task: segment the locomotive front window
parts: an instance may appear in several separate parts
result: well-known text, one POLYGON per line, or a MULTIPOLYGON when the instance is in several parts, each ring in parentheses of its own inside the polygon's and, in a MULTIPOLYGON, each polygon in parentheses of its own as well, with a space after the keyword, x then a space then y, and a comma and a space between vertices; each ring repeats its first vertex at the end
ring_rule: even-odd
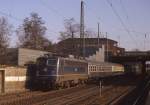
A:
POLYGON ((51 59, 47 60, 47 65, 54 66, 58 65, 57 64, 57 60, 55 59, 51 59))

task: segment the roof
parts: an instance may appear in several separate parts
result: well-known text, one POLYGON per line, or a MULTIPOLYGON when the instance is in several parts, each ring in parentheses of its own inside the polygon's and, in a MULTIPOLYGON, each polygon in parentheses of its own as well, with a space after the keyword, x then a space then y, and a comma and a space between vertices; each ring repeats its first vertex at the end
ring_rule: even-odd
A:
MULTIPOLYGON (((83 38, 69 38, 64 40, 63 40, 59 42, 58 43, 58 44, 61 43, 68 41, 72 41, 72 40, 76 41, 79 40, 83 40, 83 38)), ((119 43, 116 41, 111 39, 105 38, 100 38, 99 37, 99 41, 108 41, 114 43, 119 43)), ((85 38, 85 41, 97 41, 98 39, 98 38, 85 38)))

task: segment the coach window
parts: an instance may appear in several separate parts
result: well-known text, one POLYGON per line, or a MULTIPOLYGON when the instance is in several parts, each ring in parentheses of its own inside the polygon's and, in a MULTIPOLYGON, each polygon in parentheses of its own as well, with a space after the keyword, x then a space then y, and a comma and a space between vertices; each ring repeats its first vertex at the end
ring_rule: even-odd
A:
POLYGON ((92 66, 90 66, 90 71, 92 71, 92 66))
POLYGON ((92 70, 92 66, 90 66, 90 72, 92 70))
POLYGON ((94 71, 94 66, 92 66, 92 71, 94 71))
POLYGON ((100 66, 98 66, 99 72, 100 70, 100 66))

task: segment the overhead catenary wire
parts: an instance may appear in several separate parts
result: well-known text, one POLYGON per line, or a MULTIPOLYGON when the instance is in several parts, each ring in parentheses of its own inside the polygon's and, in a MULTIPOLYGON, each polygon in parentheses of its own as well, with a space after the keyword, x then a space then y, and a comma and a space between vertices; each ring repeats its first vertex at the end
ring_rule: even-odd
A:
MULTIPOLYGON (((94 10, 88 6, 86 2, 84 2, 84 5, 87 5, 85 6, 90 12, 91 10, 90 14, 91 12, 97 19, 99 24, 100 22, 102 26, 103 21, 102 23, 102 21, 101 17, 95 14, 95 10, 94 10)), ((101 32, 100 33, 101 35, 101 32)))
MULTIPOLYGON (((49 5, 46 2, 44 2, 44 0, 39 0, 42 6, 48 9, 48 11, 47 12, 51 13, 51 12, 53 13, 62 19, 62 20, 66 20, 67 19, 66 16, 65 16, 57 10, 56 9, 49 5), (51 10, 49 11, 49 10, 51 10), (50 12, 50 11, 52 11, 50 12)), ((56 32, 56 31, 49 29, 51 32, 55 33, 57 35, 59 32, 56 32)))
MULTIPOLYGON (((132 30, 128 31, 131 33, 135 33, 137 36, 138 38, 138 36, 141 37, 141 35, 144 39, 143 43, 142 41, 141 44, 141 46, 144 42, 145 46, 144 44, 145 47, 148 42, 146 40, 150 39, 148 37, 150 34, 150 32, 143 32, 132 30)), ((117 30, 121 31, 125 31, 126 30, 120 29, 117 30)), ((143 48, 146 49, 146 48, 147 47, 143 48)))
MULTIPOLYGON (((122 1, 123 0, 120 0, 120 5, 122 9, 122 10, 124 13, 126 17, 127 22, 131 29, 134 30, 134 28, 132 24, 131 23, 127 10, 124 5, 122 1)), ((128 31, 131 32, 131 30, 128 31)), ((135 33, 135 35, 136 35, 136 34, 135 33)))
MULTIPOLYGON (((84 4, 85 4, 87 9, 92 12, 89 13, 93 13, 91 14, 95 15, 96 19, 97 17, 98 22, 97 22, 99 25, 99 29, 100 28, 100 26, 101 25, 102 26, 102 24, 103 22, 100 16, 99 16, 95 14, 95 10, 94 10, 87 5, 88 4, 84 2, 84 4)), ((101 33, 102 29, 103 28, 101 27, 101 29, 100 29, 99 30, 98 35, 99 33, 99 38, 102 37, 100 38, 104 37, 102 35, 102 31, 101 33)))
POLYGON ((136 41, 130 33, 129 29, 127 28, 120 16, 114 7, 112 3, 113 2, 111 2, 108 0, 106 0, 108 4, 109 4, 112 9, 113 12, 116 16, 120 22, 122 26, 131 38, 135 43, 135 44, 137 48, 137 42, 136 41))
MULTIPOLYGON (((132 35, 130 35, 131 33, 145 34, 146 33, 146 34, 150 34, 150 32, 139 32, 134 30, 134 28, 133 25, 131 24, 130 19, 128 13, 123 3, 122 0, 120 0, 121 7, 126 16, 127 21, 130 27, 133 28, 129 30, 124 23, 122 20, 122 19, 121 19, 121 25, 123 23, 124 25, 123 25, 123 27, 124 28, 123 31, 126 31, 131 37, 132 40, 135 41, 135 43, 137 47, 137 43, 136 40, 133 37, 132 35), (125 28, 126 27, 126 28, 125 28)), ((87 3, 84 2, 84 4, 86 5, 86 7, 89 11, 92 11, 90 13, 91 13, 96 16, 96 18, 98 19, 98 23, 100 21, 100 23, 102 23, 102 19, 94 13, 96 13, 93 8, 93 9, 88 6, 87 3)), ((119 16, 119 18, 122 18, 119 16)), ((137 36, 137 34, 135 34, 137 36)), ((86 1, 87 2, 87 1, 86 1)), ((115 11, 116 11, 116 10, 115 11)), ((117 13, 118 14, 118 13, 117 13)), ((118 16, 117 16, 118 17, 118 16)), ((101 32, 100 32, 101 33, 101 32)))
POLYGON ((126 19, 129 19, 129 16, 123 3, 122 0, 120 0, 120 5, 123 11, 126 16, 126 19))
MULTIPOLYGON (((146 35, 150 34, 150 32, 144 32, 133 30, 129 30, 130 33, 135 33, 141 35, 143 35, 148 34, 146 35)), ((116 29, 120 31, 126 31, 123 29, 116 29)))
POLYGON ((98 21, 102 22, 102 21, 101 17, 96 15, 95 12, 96 11, 91 8, 84 2, 84 5, 86 5, 86 8, 90 11, 91 11, 92 14, 95 15, 98 21))
POLYGON ((55 14, 59 16, 64 20, 67 18, 57 10, 55 9, 51 6, 46 3, 42 0, 39 0, 41 4, 42 5, 47 8, 47 9, 51 11, 55 14))
POLYGON ((108 4, 109 4, 113 11, 113 12, 117 17, 124 29, 129 33, 129 30, 128 29, 122 20, 120 16, 117 12, 112 3, 108 0, 106 0, 108 4))
MULTIPOLYGON (((7 13, 0 11, 0 14, 8 18, 10 18, 16 21, 21 22, 24 20, 17 17, 7 13)), ((12 33, 15 33, 17 31, 15 30, 11 30, 12 33)))
POLYGON ((7 17, 8 18, 15 19, 13 20, 20 21, 24 20, 17 17, 7 13, 0 11, 0 14, 7 17))

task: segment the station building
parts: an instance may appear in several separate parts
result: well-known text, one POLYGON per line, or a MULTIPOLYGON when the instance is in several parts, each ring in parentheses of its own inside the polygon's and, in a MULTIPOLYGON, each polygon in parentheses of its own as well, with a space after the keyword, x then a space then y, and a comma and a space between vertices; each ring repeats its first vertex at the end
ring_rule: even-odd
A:
POLYGON ((125 49, 120 47, 118 47, 118 42, 111 39, 105 38, 83 38, 85 39, 81 38, 70 38, 66 39, 57 43, 56 48, 56 52, 59 54, 67 56, 70 55, 74 55, 75 57, 79 57, 83 56, 83 47, 85 51, 84 56, 87 57, 88 57, 96 53, 99 49, 100 47, 101 49, 103 45, 104 47, 104 54, 105 62, 109 56, 117 56, 122 55, 125 51, 125 49), (83 43, 84 40, 84 45, 83 43))

